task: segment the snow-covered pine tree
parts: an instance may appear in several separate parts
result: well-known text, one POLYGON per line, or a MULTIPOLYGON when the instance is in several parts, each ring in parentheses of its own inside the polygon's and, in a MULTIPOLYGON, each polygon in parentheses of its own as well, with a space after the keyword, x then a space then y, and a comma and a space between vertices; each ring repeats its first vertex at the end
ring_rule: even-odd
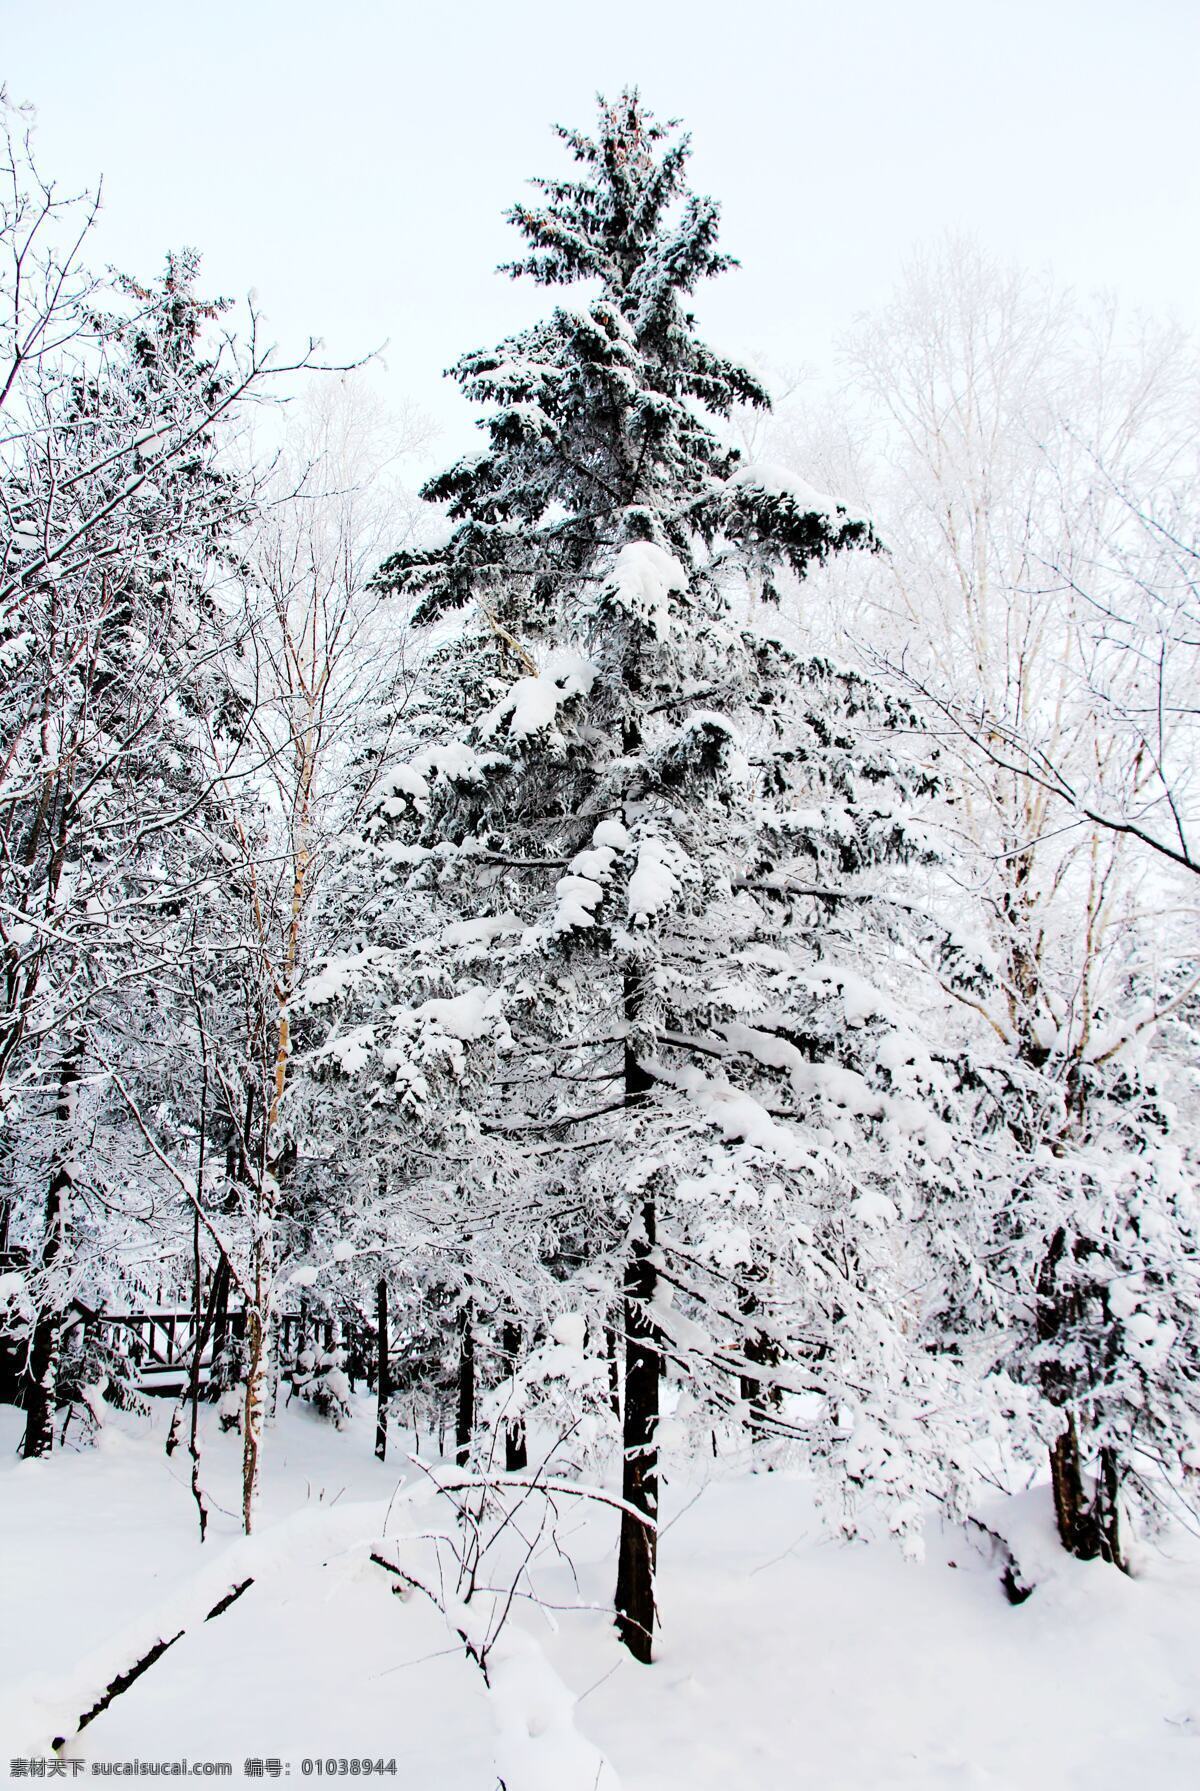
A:
POLYGON ((494 1455, 496 1439, 475 1438, 476 1416, 497 1405, 509 1466, 519 1461, 523 1391, 515 1374, 535 1330, 545 1327, 553 1313, 553 1274, 544 1267, 554 1215, 565 1204, 551 1164, 539 1172, 515 1144, 481 1130, 474 1117, 490 1114, 499 1095, 492 1081, 512 1072, 477 1040, 469 1052, 454 1026, 471 1027, 471 1013, 447 1010, 443 998, 487 961, 495 937, 512 928, 513 916, 456 922, 424 866, 433 853, 411 800, 432 767, 471 761, 461 737, 521 668, 512 645, 482 621, 441 641, 388 685, 356 750, 360 838, 332 864, 313 924, 325 947, 320 969, 306 981, 297 1011, 298 1075, 287 1118, 305 1165, 301 1176, 319 1220, 314 1253, 323 1255, 321 1230, 354 1242, 354 1268, 341 1278, 344 1287, 368 1270, 383 1279, 395 1360, 395 1386, 418 1433, 440 1435, 449 1423, 459 1455, 494 1455), (385 1024, 402 1018, 425 995, 443 1018, 414 1056, 414 1027, 408 1027, 398 1061, 385 1047, 385 1024))
MULTIPOLYGON (((439 550, 394 555, 380 577, 431 622, 471 602, 495 648, 472 724, 393 768, 383 790, 388 853, 410 869, 414 939, 341 966, 341 983, 375 984, 375 1012, 329 1045, 382 1075, 403 1107, 442 1116, 554 1173, 588 1224, 578 1300, 623 1335, 623 1514, 616 1599, 618 1631, 637 1659, 650 1660, 654 1627, 660 1385, 666 1360, 685 1368, 711 1415, 749 1391, 757 1428, 800 1429, 776 1402, 802 1393, 805 1439, 838 1466, 841 1481, 891 1493, 902 1529, 912 1520, 912 1492, 949 1478, 931 1383, 954 1370, 927 1351, 929 1315, 902 1226, 944 1197, 969 1203, 970 1165, 947 1163, 956 1071, 922 1036, 922 995, 906 973, 944 940, 930 918, 902 899, 903 865, 934 857, 914 807, 928 787, 901 750, 911 713, 862 678, 745 619, 748 593, 770 595, 775 577, 872 539, 869 523, 779 469, 743 463, 720 430, 734 405, 768 403, 754 377, 704 346, 685 302, 696 285, 730 265, 716 247, 718 207, 686 187, 688 141, 627 93, 601 106, 596 136, 561 130, 578 175, 539 183, 543 203, 511 212, 530 249, 511 271, 549 287, 585 282, 590 296, 453 370, 483 415, 487 447, 425 488, 448 507, 453 530, 439 550)), ((479 684, 481 635, 463 661, 479 684)))
MULTIPOLYGON (((43 369, 24 459, 5 468, 5 501, 27 563, 20 638, 8 659, 2 697, 11 743, 2 808, 6 836, 21 845, 5 859, 4 895, 19 924, 9 951, 1 1056, 12 1104, 13 1236, 25 1250, 36 1317, 28 1345, 26 1454, 50 1448, 59 1342, 73 1299, 95 1299, 122 1256, 125 1213, 145 1200, 127 1166, 147 1148, 136 1117, 145 1102, 159 1109, 173 1143, 197 1126, 194 1063, 181 1070, 186 941, 203 932, 224 861, 217 841, 208 742, 229 720, 228 684, 217 663, 228 642, 215 588, 245 514, 246 491, 221 465, 217 420, 238 384, 203 338, 207 323, 221 311, 195 294, 196 256, 168 257, 161 284, 118 281, 122 309, 93 318, 89 354, 43 369), (98 1229, 107 1237, 88 1275, 81 1266, 80 1241, 98 1229), (89 1174, 78 1174, 85 1136, 89 1174), (39 1215, 29 1194, 45 1188, 39 1215)), ((171 1189, 163 1247, 166 1257, 186 1258, 193 1217, 171 1189)))

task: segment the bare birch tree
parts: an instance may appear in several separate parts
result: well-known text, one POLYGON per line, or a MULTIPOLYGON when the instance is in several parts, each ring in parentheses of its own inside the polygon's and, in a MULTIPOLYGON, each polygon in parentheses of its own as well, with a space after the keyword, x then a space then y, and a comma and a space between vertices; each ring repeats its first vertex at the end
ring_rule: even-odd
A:
MULTIPOLYGON (((1173 333, 1144 330, 1123 342, 1111 307, 1081 313, 1044 281, 996 266, 969 242, 914 259, 896 299, 854 339, 849 362, 873 409, 883 458, 876 468, 888 513, 878 518, 890 552, 871 568, 859 632, 871 627, 872 654, 922 698, 955 775, 949 825, 972 851, 1000 999, 984 1004, 988 1024, 1016 1062, 1059 1088, 1058 1116, 1041 1138, 1019 1119, 1013 1141, 1032 1174, 1039 1142, 1064 1156, 1082 1147, 1099 1073, 1180 1000, 1179 973, 1149 929, 1166 898, 1134 846, 1137 838, 1178 862, 1190 849, 1171 796, 1187 782, 1187 756, 1177 753, 1177 716, 1160 713, 1166 652, 1150 653, 1144 623, 1115 640, 1107 596, 1117 575, 1127 592, 1137 585, 1129 497, 1104 468, 1119 465, 1143 490, 1178 466, 1181 415, 1189 377, 1184 346, 1173 333), (1144 998, 1131 1009, 1127 992, 1137 980, 1144 998), (1165 812, 1175 836, 1156 831, 1165 812)), ((1050 1463, 1060 1535, 1072 1552, 1122 1560, 1115 1498, 1121 1475, 1110 1445, 1086 1437, 1076 1377, 1059 1372, 1056 1347, 1078 1315, 1073 1285, 1093 1244, 1075 1235, 1070 1212, 1050 1222, 1036 1293, 1043 1396, 1060 1415, 1050 1463)), ((1171 652, 1184 652, 1186 601, 1177 576, 1168 610, 1171 652)), ((1164 528, 1156 546, 1179 554, 1181 540, 1164 528)))

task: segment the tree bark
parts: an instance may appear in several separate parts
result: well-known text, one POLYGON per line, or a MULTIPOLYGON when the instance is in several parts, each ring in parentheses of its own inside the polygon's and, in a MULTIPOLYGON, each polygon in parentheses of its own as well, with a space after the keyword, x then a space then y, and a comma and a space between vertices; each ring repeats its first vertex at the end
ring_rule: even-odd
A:
POLYGON ((230 1334, 229 1295, 231 1280, 231 1272, 228 1258, 222 1250, 214 1275, 211 1297, 211 1307, 213 1314, 210 1384, 210 1397, 216 1397, 219 1383, 219 1367, 229 1346, 230 1334))
MULTIPOLYGON (((197 1202, 193 1217, 194 1338, 187 1393, 189 1408, 189 1450, 192 1494, 197 1507, 201 1544, 205 1541, 208 1517, 200 1474, 199 1421, 200 1380, 204 1347, 213 1322, 217 1289, 217 1275, 213 1276, 206 1310, 203 1299, 203 1265, 200 1237, 200 1202, 204 1193, 208 1112, 209 1064, 202 1022, 198 1026, 202 1055, 202 1073, 198 1136, 196 1195, 197 1202)), ((199 1023, 202 1018, 194 965, 191 974, 193 997, 199 1023)))
POLYGON ((1057 1525, 1063 1546, 1079 1560, 1100 1559, 1127 1571, 1122 1549, 1119 1512, 1119 1464, 1115 1451, 1106 1445, 1100 1449, 1094 1483, 1090 1488, 1082 1463, 1074 1414, 1050 1449, 1051 1475, 1057 1525))
MULTIPOLYGON (((170 1648, 186 1633, 186 1626, 171 1636, 161 1638, 110 1682, 95 1704, 78 1718, 74 1734, 78 1734, 108 1708, 117 1697, 127 1690, 170 1648)), ((211 1621, 231 1607, 254 1582, 253 1577, 247 1577, 244 1581, 234 1584, 208 1612, 204 1620, 211 1621)), ((73 1737, 56 1736, 51 1745, 56 1753, 73 1737)))
POLYGON ((1090 1536, 1089 1505, 1085 1488, 1075 1418, 1069 1414, 1064 1429, 1049 1448, 1051 1482, 1057 1528, 1063 1547, 1079 1559, 1093 1559, 1097 1551, 1090 1536))
MULTIPOLYGON (((748 1424, 752 1451, 761 1447, 772 1435, 771 1414, 780 1404, 780 1389, 768 1381, 765 1374, 761 1376, 743 1374, 740 1383, 741 1397, 748 1407, 748 1424)), ((779 1353, 778 1344, 761 1332, 755 1331, 748 1336, 744 1345, 744 1354, 747 1361, 766 1369, 779 1366, 779 1353)))
MULTIPOLYGON (((622 1511, 615 1604, 617 1634, 636 1660, 651 1663, 655 1617, 656 1529, 658 1509, 658 1457, 656 1437, 659 1417, 660 1353, 650 1313, 657 1282, 653 1255, 656 1239, 656 1199, 652 1181, 643 1197, 639 1225, 634 1232, 624 1278, 623 1316, 625 1339, 622 1497, 631 1510, 622 1511), (649 1522, 641 1523, 635 1513, 641 1513, 649 1522)), ((626 971, 624 989, 625 1018, 631 1033, 624 1050, 624 1099, 627 1110, 643 1103, 651 1090, 652 1082, 637 1060, 635 1030, 641 997, 633 971, 626 971)))
MULTIPOLYGON (((752 1454, 771 1436, 771 1413, 780 1406, 780 1389, 763 1375, 743 1373, 740 1379, 740 1395, 748 1410, 748 1424, 752 1454)), ((778 1366, 780 1353, 778 1343, 756 1325, 747 1330, 742 1351, 747 1362, 765 1368, 778 1366)), ((749 1322, 761 1311, 759 1298, 750 1286, 741 1291, 739 1299, 740 1311, 749 1322)), ((760 1281, 764 1278, 764 1270, 760 1267, 749 1272, 749 1279, 760 1281)))
MULTIPOLYGON (((1121 1541, 1119 1507, 1120 1465, 1116 1451, 1104 1444, 1098 1451, 1094 1484, 1089 1485, 1070 1382, 1062 1369, 1052 1368, 1043 1373, 1043 1390, 1049 1401, 1064 1413, 1064 1427, 1049 1449, 1051 1480, 1057 1529, 1064 1549, 1080 1560, 1100 1559, 1127 1571, 1121 1541)), ((1054 1237, 1039 1276, 1038 1336, 1043 1342, 1054 1342, 1079 1318, 1079 1296, 1058 1287, 1058 1266, 1068 1251, 1065 1231, 1060 1228, 1054 1237)), ((1082 1255, 1078 1244, 1071 1253, 1078 1258, 1082 1255)))
POLYGON ((615 1324, 605 1324, 605 1339, 610 1407, 615 1418, 620 1422, 621 1414, 621 1403, 620 1390, 621 1376, 617 1350, 617 1336, 615 1324))
POLYGON ((469 1465, 475 1425, 475 1373, 474 1302, 468 1297, 464 1301, 458 1316, 459 1355, 458 1364, 455 1461, 458 1466, 465 1468, 469 1465))
POLYGON ((59 1354, 61 1315, 43 1307, 35 1323, 26 1374, 26 1420, 22 1445, 22 1457, 30 1459, 50 1454, 53 1444, 54 1391, 59 1354))
POLYGON ((1115 1451, 1109 1445, 1100 1449, 1093 1507, 1098 1553, 1101 1559, 1128 1573, 1128 1566, 1123 1554, 1119 1510, 1119 1462, 1115 1451))
MULTIPOLYGON (((55 1150, 47 1193, 41 1267, 48 1279, 63 1251, 68 1223, 74 1144, 74 1107, 82 1054, 81 1038, 68 1049, 60 1063, 55 1112, 55 1150)), ((47 1287, 35 1322, 26 1377, 26 1421, 21 1452, 26 1459, 44 1456, 52 1450, 57 1372, 65 1314, 47 1287)))
POLYGON ((242 1512, 244 1534, 252 1534, 254 1502, 257 1484, 264 1414, 264 1388, 268 1339, 265 1312, 266 1274, 261 1247, 256 1246, 255 1301, 246 1315, 247 1333, 247 1364, 244 1409, 242 1512))
POLYGON ((386 1459, 388 1421, 388 1403, 390 1395, 388 1311, 388 1295, 386 1278, 380 1276, 377 1286, 377 1400, 375 1453, 380 1462, 386 1459))
MULTIPOLYGON (((527 1465, 527 1449, 525 1421, 523 1415, 518 1414, 504 1419, 505 1455, 505 1470, 510 1473, 525 1469, 527 1465)), ((511 1375, 515 1375, 522 1342, 521 1326, 514 1320, 506 1319, 503 1326, 501 1345, 511 1375)))

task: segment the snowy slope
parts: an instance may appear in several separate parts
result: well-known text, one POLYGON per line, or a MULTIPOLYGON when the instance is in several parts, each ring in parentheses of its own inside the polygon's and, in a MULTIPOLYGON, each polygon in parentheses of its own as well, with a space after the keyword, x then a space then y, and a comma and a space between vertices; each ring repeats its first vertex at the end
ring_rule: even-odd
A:
MULTIPOLYGON (((270 1433, 255 1586, 214 1623, 196 1625, 67 1750, 88 1761, 230 1758, 279 1755, 299 1778, 303 1755, 396 1757, 399 1785, 448 1791, 494 1791, 502 1770, 508 1791, 682 1791, 860 1791, 952 1787, 985 1791, 1122 1791, 1141 1785, 1176 1791, 1200 1782, 1200 1555, 1190 1542, 1143 1560, 1137 1580, 1069 1561, 1050 1546, 1039 1492, 1009 1509, 1007 1522, 1040 1589, 1015 1610, 1002 1599, 993 1567, 957 1535, 932 1535, 928 1564, 914 1567, 887 1546, 846 1548, 822 1538, 805 1483, 784 1473, 668 1486, 662 1554, 662 1635, 657 1665, 641 1669, 615 1643, 602 1606, 611 1595, 614 1514, 581 1510, 570 1520, 570 1565, 549 1548, 533 1563, 532 1585, 553 1613, 520 1604, 510 1645, 496 1655, 491 1696, 433 1608, 417 1594, 402 1601, 354 1542, 388 1522, 391 1536, 413 1525, 395 1467, 373 1462, 365 1412, 347 1435, 293 1410, 270 1433)), ((6 1589, 0 1672, 7 1696, 0 1731, 0 1771, 56 1702, 67 1707, 117 1631, 184 1604, 199 1572, 221 1579, 223 1550, 236 1568, 236 1441, 214 1436, 205 1457, 214 1495, 225 1508, 201 1552, 183 1462, 162 1456, 161 1408, 152 1421, 122 1420, 97 1450, 25 1465, 12 1458, 17 1415, 0 1409, 0 1580, 6 1589)))

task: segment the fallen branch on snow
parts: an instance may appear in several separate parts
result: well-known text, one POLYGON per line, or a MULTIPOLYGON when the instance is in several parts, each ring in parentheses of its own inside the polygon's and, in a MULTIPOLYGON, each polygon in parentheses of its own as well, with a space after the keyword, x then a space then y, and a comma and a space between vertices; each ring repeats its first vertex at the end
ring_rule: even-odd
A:
MULTIPOLYGON (((72 1737, 60 1736, 53 1739, 52 1746, 56 1752, 82 1731, 118 1697, 140 1678, 163 1654, 187 1633, 187 1625, 174 1635, 158 1641, 128 1669, 114 1678, 94 1705, 79 1718, 72 1737)), ((252 1576, 234 1585, 206 1614, 203 1621, 209 1621, 222 1614, 254 1583, 252 1576)))

